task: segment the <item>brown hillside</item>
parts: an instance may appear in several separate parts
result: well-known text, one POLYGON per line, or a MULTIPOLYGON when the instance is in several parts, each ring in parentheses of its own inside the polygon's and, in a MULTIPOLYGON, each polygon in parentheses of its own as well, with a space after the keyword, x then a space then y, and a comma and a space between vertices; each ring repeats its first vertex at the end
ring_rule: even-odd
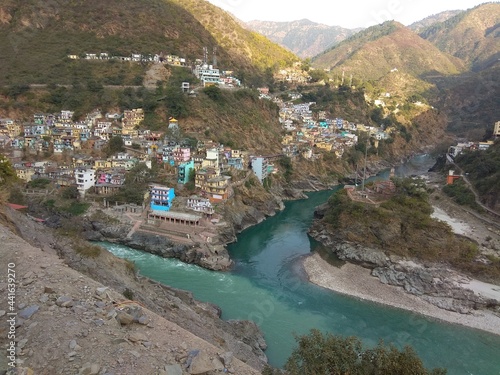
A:
POLYGON ((394 21, 390 21, 381 25, 375 26, 361 32, 341 43, 336 47, 315 58, 313 63, 314 67, 334 69, 338 71, 343 70, 363 79, 377 80, 394 69, 416 76, 420 76, 433 72, 438 72, 442 74, 456 74, 463 70, 463 64, 457 59, 445 54, 429 42, 423 39, 406 27, 394 21))
POLYGON ((488 3, 473 8, 446 21, 432 26, 420 34, 424 38, 435 44, 440 50, 453 55, 463 60, 473 68, 480 69, 498 60, 500 53, 500 40, 499 35, 500 31, 499 27, 500 23, 500 3, 488 3))

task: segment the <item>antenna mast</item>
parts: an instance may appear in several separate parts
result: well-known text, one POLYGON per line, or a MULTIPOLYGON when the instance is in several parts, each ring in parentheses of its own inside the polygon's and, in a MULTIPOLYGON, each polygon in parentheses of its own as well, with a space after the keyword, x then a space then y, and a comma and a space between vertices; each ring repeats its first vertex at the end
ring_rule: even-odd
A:
POLYGON ((214 46, 213 49, 213 63, 214 69, 217 65, 217 46, 214 46))
POLYGON ((207 47, 203 47, 203 63, 206 65, 208 61, 208 49, 207 47))

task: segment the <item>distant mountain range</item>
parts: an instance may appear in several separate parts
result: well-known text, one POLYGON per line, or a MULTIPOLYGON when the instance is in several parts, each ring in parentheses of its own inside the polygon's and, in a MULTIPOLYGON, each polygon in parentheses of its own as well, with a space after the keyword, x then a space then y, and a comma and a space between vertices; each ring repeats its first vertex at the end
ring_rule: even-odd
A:
POLYGON ((349 29, 338 26, 329 26, 322 24, 316 23, 306 19, 289 22, 257 21, 251 21, 246 23, 247 27, 267 37, 278 44, 287 48, 301 58, 305 58, 312 57, 337 44, 343 40, 361 30, 361 28, 355 29, 349 29))
MULTIPOLYGON (((298 56, 302 58, 311 58, 329 49, 344 40, 362 30, 362 28, 349 29, 338 26, 330 26, 314 22, 307 19, 287 22, 261 21, 255 20, 243 24, 250 29, 259 33, 267 37, 271 40, 295 53, 298 56)), ((449 10, 425 18, 408 26, 412 30, 418 33, 429 27, 437 23, 442 22, 462 12, 461 10, 449 10)))
MULTIPOLYGON (((486 125, 492 125, 498 118, 498 99, 500 95, 500 79, 498 78, 500 69, 500 3, 486 3, 468 10, 458 13, 442 22, 433 23, 418 34, 409 28, 393 21, 371 27, 355 34, 312 59, 312 66, 319 69, 326 69, 339 76, 352 74, 363 82, 370 81, 374 87, 399 95, 423 94, 439 107, 445 109, 451 121, 450 127, 456 134, 465 135, 484 131, 486 125)), ((420 30, 420 26, 412 25, 416 30, 420 30)))

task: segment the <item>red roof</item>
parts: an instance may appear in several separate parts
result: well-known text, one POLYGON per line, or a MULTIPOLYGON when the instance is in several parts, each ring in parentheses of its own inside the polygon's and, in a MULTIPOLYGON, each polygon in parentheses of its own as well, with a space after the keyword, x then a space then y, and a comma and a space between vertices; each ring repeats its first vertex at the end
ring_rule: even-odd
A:
POLYGON ((15 210, 19 210, 28 208, 28 206, 24 206, 16 204, 10 203, 6 203, 7 206, 15 210))

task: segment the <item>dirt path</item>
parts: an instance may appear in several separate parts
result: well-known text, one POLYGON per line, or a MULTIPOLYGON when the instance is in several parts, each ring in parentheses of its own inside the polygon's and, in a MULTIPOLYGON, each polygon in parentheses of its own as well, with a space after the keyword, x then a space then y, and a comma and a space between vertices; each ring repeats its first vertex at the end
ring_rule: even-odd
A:
POLYGON ((151 89, 156 88, 158 81, 164 81, 169 77, 169 72, 163 64, 156 63, 151 65, 151 67, 147 71, 143 83, 144 87, 151 89))

